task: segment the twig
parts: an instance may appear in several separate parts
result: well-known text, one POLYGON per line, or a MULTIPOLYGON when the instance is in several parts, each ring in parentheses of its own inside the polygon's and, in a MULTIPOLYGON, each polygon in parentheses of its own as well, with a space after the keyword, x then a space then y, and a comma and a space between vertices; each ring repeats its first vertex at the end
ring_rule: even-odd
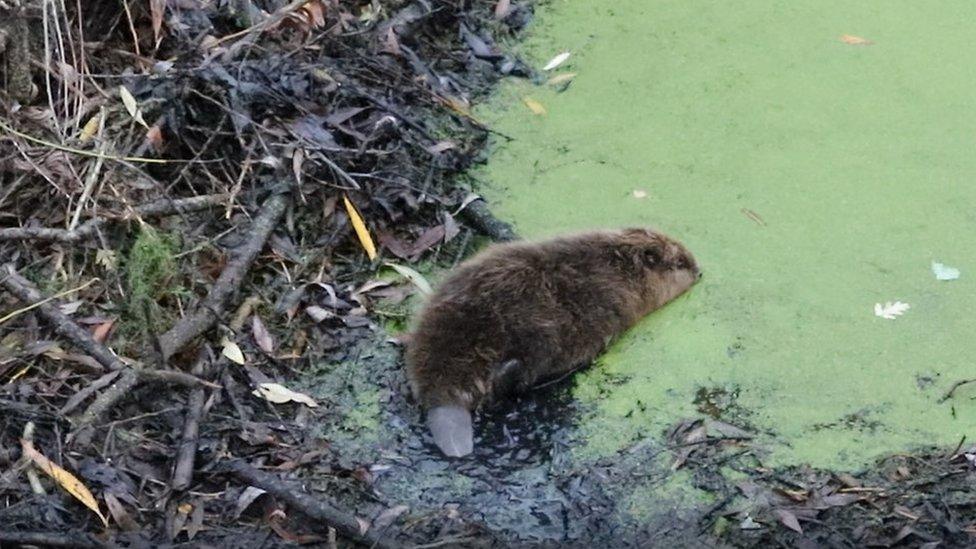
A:
POLYGON ((261 488, 276 498, 284 501, 310 518, 325 522, 349 538, 374 548, 393 548, 401 546, 372 528, 362 532, 360 523, 355 516, 328 503, 303 492, 302 488, 281 480, 276 476, 261 471, 242 461, 234 461, 226 466, 230 473, 251 485, 261 488))
MULTIPOLYGON (((195 457, 198 445, 199 424, 203 411, 206 395, 203 388, 196 388, 191 391, 186 408, 186 415, 171 484, 171 488, 175 491, 183 491, 190 486, 194 469, 195 457)), ((206 347, 202 347, 198 354, 197 360, 193 368, 193 373, 198 376, 203 375, 209 362, 209 353, 206 347)))
POLYGON ((518 240, 519 237, 511 226, 495 217, 489 209, 487 205, 484 201, 479 199, 472 202, 465 207, 459 214, 463 220, 470 224, 479 232, 499 242, 518 240))
POLYGON ((99 153, 75 148, 44 140, 19 131, 0 121, 0 129, 22 138, 33 143, 58 150, 89 157, 128 162, 139 162, 160 164, 185 162, 185 160, 179 159, 164 159, 141 157, 117 156, 99 153))
POLYGON ((0 542, 28 546, 99 548, 107 546, 85 532, 22 532, 0 531, 0 542))
POLYGON ((976 377, 971 379, 965 379, 956 381, 943 396, 938 402, 940 404, 944 402, 953 396, 954 392, 960 387, 967 384, 976 382, 976 377))
POLYGON ((9 320, 33 309, 41 306, 49 302, 64 296, 82 290, 100 279, 94 278, 80 286, 67 290, 63 291, 22 308, 14 311, 0 318, 0 324, 2 324, 9 320))
POLYGON ((7 240, 22 240, 55 241, 69 243, 81 241, 93 237, 100 226, 113 219, 126 219, 133 216, 146 217, 156 217, 206 209, 217 205, 227 198, 225 193, 209 195, 197 196, 177 200, 161 199, 134 208, 131 214, 127 214, 101 217, 89 220, 74 229, 69 230, 50 228, 0 228, 0 241, 7 240))
POLYGON ((239 249, 236 256, 230 260, 204 300, 200 303, 195 312, 181 319, 169 330, 160 336, 160 345, 164 354, 163 359, 167 360, 191 341, 211 328, 226 309, 234 295, 238 290, 254 259, 263 247, 285 211, 290 198, 283 194, 275 194, 265 202, 259 215, 255 218, 248 241, 239 249))

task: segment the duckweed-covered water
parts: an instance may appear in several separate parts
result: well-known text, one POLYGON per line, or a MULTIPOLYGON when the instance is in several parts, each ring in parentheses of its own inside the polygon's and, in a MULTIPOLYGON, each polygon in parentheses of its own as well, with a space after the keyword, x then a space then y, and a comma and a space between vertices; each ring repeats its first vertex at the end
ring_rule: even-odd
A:
POLYGON ((976 331, 976 66, 972 27, 976 6, 956 0, 933 6, 904 1, 717 2, 656 0, 554 1, 545 8, 524 51, 540 67, 559 51, 572 51, 568 62, 548 74, 578 73, 566 90, 511 81, 479 115, 514 141, 499 140, 483 177, 496 214, 514 222, 523 237, 540 237, 587 228, 651 224, 682 239, 698 257, 706 276, 689 294, 645 320, 613 346, 596 367, 578 375, 574 396, 590 412, 580 421, 574 453, 583 459, 607 457, 685 417, 724 413, 761 433, 767 464, 809 463, 816 466, 857 468, 877 455, 928 444, 954 445, 964 435, 976 436, 976 385, 963 386, 946 402, 938 402, 955 381, 976 376, 971 340, 976 331), (895 321, 875 317, 874 304, 900 300, 912 307, 895 321), (962 270, 958 281, 938 282, 930 269, 933 259, 962 270), (548 114, 535 116, 522 102, 528 96, 543 104, 548 114), (860 37, 874 44, 848 45, 840 36, 860 37))

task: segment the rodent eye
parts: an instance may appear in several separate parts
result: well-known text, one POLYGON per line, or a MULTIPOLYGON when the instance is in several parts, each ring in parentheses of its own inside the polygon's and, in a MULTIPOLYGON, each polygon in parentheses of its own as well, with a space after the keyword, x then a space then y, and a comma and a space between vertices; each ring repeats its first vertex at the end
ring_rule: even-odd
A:
POLYGON ((689 269, 691 267, 687 258, 680 258, 676 264, 676 269, 683 270, 689 269))
POLYGON ((645 262, 650 265, 655 265, 661 263, 661 256, 659 251, 652 249, 644 251, 645 262))

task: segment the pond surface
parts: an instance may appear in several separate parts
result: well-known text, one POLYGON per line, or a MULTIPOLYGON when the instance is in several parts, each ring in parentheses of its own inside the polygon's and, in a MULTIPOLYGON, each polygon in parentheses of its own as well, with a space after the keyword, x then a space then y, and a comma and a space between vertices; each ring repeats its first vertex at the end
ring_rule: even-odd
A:
POLYGON ((976 436, 976 384, 960 387, 948 401, 939 401, 955 381, 976 376, 971 349, 976 327, 976 184, 976 68, 972 26, 976 5, 958 0, 941 3, 938 9, 911 2, 739 2, 604 0, 587 2, 553 1, 541 13, 524 53, 540 67, 562 50, 573 52, 568 61, 545 76, 577 73, 565 91, 513 80, 478 114, 512 141, 499 140, 483 178, 496 215, 513 221, 522 235, 531 238, 590 228, 651 224, 679 238, 695 253, 706 275, 689 294, 646 319, 617 343, 595 367, 577 376, 573 395, 584 410, 572 452, 581 459, 608 457, 686 417, 713 415, 760 432, 767 465, 805 464, 856 469, 876 456, 925 444, 955 445, 963 435, 976 436), (900 300, 912 307, 893 321, 875 316, 874 304, 900 300), (939 281, 932 273, 933 260, 961 269, 959 280, 939 281), (523 102, 529 96, 548 111, 536 116, 523 102))

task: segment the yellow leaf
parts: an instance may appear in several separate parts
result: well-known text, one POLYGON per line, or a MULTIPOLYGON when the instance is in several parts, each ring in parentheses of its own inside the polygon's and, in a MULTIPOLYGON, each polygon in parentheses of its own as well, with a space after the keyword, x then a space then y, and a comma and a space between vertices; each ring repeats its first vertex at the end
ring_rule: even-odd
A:
POLYGON ((21 439, 23 454, 33 461, 36 466, 52 478, 64 489, 84 505, 93 511, 102 521, 104 525, 108 527, 108 520, 101 512, 94 497, 88 488, 77 478, 69 472, 51 461, 35 449, 31 441, 21 439))
POLYGON ((353 203, 344 194, 343 198, 345 207, 357 236, 369 259, 372 260, 376 258, 376 249, 371 236, 362 218, 353 203))
POLYGON ((386 265, 392 268, 418 288, 423 294, 428 295, 432 294, 433 292, 432 288, 428 281, 417 271, 409 267, 393 263, 387 262, 386 265))
POLYGON ((562 73, 554 76, 547 81, 547 85, 554 86, 567 82, 573 79, 578 73, 568 72, 570 73, 562 73))
POLYGON ((255 395, 277 404, 285 403, 294 401, 304 404, 310 407, 317 407, 318 405, 312 398, 304 394, 293 391, 277 383, 260 383, 257 389, 251 392, 255 395))
POLYGON ((534 114, 539 115, 545 115, 547 112, 544 106, 540 103, 534 99, 530 97, 524 97, 523 102, 534 114))
POLYGON ((844 34, 840 36, 840 40, 845 43, 849 45, 871 45, 875 43, 870 40, 857 36, 844 34))
POLYGON ((230 360, 240 365, 245 365, 245 358, 243 353, 239 346, 234 342, 228 339, 224 339, 222 343, 223 347, 222 354, 230 360))
POLYGON ((101 122, 101 112, 92 116, 84 126, 78 140, 82 143, 86 143, 91 140, 91 139, 97 131, 101 122))

